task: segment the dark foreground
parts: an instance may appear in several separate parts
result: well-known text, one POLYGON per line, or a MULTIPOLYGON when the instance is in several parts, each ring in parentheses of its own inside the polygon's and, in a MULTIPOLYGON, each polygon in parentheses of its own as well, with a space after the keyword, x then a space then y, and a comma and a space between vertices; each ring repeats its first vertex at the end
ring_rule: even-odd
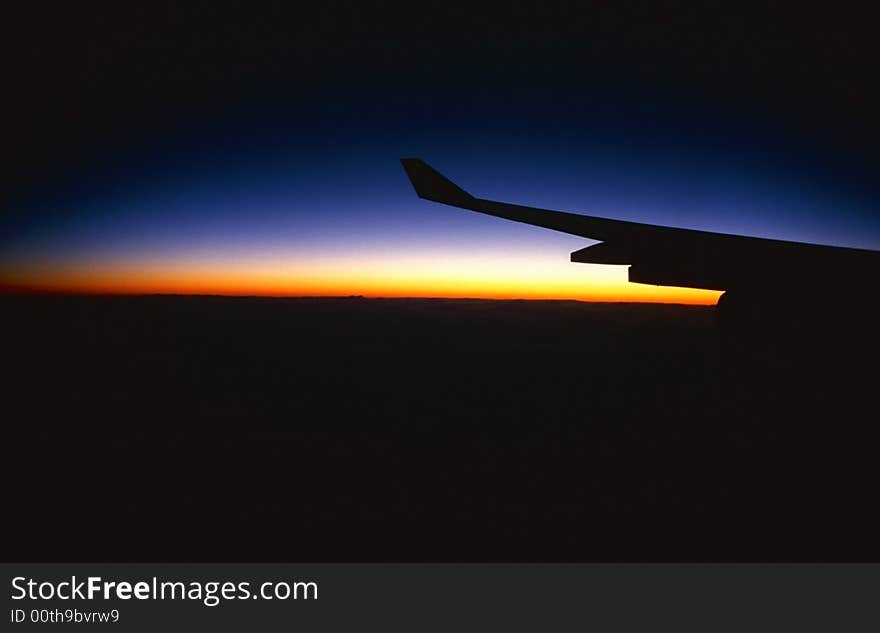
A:
POLYGON ((724 340, 709 308, 559 302, 329 299, 242 299, 199 297, 1 297, 4 320, 6 495, 2 560, 555 561, 880 560, 875 340, 837 326, 796 345, 724 340))

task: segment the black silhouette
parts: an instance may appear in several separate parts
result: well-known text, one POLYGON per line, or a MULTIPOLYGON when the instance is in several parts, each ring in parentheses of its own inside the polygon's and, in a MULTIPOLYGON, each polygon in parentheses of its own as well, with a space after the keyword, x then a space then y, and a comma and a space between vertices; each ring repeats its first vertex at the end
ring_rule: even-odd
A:
MULTIPOLYGON (((831 305, 840 300, 850 303, 869 293, 880 286, 880 251, 792 242, 653 225, 541 209, 476 198, 456 185, 420 159, 410 158, 400 160, 420 198, 601 241, 571 254, 571 262, 629 265, 629 282, 727 291, 718 303, 721 320, 731 328, 746 325, 767 325, 779 317, 787 325, 793 320, 822 321, 835 313, 819 309, 812 297, 820 290, 823 301, 831 305)), ((858 312, 849 316, 865 316, 858 312)))

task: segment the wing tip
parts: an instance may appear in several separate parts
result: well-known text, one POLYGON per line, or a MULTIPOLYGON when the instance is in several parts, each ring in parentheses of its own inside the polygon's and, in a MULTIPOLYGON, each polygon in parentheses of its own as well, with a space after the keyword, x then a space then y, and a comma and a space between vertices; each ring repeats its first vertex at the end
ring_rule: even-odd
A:
POLYGON ((420 158, 400 158, 401 163, 415 191, 420 198, 457 206, 474 199, 471 195, 456 185, 420 158))

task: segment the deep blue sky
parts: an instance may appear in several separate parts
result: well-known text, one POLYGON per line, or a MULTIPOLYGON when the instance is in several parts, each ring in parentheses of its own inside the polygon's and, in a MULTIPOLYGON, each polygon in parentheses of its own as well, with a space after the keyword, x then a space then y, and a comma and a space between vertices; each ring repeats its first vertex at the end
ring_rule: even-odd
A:
MULTIPOLYGON (((298 65, 263 71, 200 97, 171 83, 160 84, 162 99, 139 108, 125 101, 118 121, 105 103, 106 127, 97 118, 86 125, 88 140, 63 146, 65 153, 17 187, 0 226, 0 261, 7 276, 30 266, 112 266, 118 258, 136 261, 276 257, 280 262, 301 256, 360 254, 365 260, 400 253, 432 253, 453 259, 461 253, 567 259, 568 252, 584 246, 584 240, 426 203, 415 197, 397 161, 402 156, 420 156, 473 193, 483 197, 651 223, 810 242, 880 249, 880 194, 873 162, 858 140, 858 130, 838 116, 818 117, 779 91, 761 94, 765 84, 722 78, 701 82, 667 63, 667 72, 647 73, 644 65, 610 47, 584 67, 566 50, 544 47, 534 56, 522 44, 471 60, 461 49, 408 59, 402 43, 393 64, 330 64, 303 72, 298 65)), ((120 81, 108 73, 107 95, 120 81)))

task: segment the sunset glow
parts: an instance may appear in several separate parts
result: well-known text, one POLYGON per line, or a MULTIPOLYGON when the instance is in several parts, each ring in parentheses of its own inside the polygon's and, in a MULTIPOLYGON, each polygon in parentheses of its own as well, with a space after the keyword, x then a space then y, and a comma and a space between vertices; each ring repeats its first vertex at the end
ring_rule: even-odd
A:
POLYGON ((155 293, 293 296, 363 295, 370 297, 439 297, 557 299, 714 304, 719 292, 628 283, 626 267, 574 264, 565 261, 553 262, 536 258, 461 256, 442 259, 414 254, 391 255, 364 260, 357 257, 316 259, 275 259, 255 257, 233 263, 219 259, 201 259, 197 261, 139 261, 117 262, 85 261, 39 265, 3 273, 0 279, 4 287, 64 292, 151 294, 155 293))
POLYGON ((357 95, 349 95, 344 117, 312 106, 266 114, 255 108, 202 124, 193 120, 185 134, 158 135, 149 144, 109 153, 102 162, 70 164, 62 175, 23 191, 0 226, 0 289, 50 292, 227 294, 232 295, 509 298, 714 304, 721 292, 628 283, 626 266, 571 264, 569 254, 590 245, 590 240, 418 199, 399 162, 401 156, 421 156, 473 195, 493 200, 657 225, 871 249, 880 245, 880 223, 861 190, 806 179, 801 165, 789 166, 778 157, 796 156, 748 136, 749 124, 697 115, 677 103, 664 114, 653 112, 649 128, 635 124, 637 112, 583 109, 591 102, 498 104, 489 100, 460 110, 429 95, 409 95, 393 108, 383 106, 365 114, 357 95), (684 143, 678 129, 682 126, 704 125, 716 131, 711 147, 684 143), (419 112, 438 114, 424 120, 419 112))

